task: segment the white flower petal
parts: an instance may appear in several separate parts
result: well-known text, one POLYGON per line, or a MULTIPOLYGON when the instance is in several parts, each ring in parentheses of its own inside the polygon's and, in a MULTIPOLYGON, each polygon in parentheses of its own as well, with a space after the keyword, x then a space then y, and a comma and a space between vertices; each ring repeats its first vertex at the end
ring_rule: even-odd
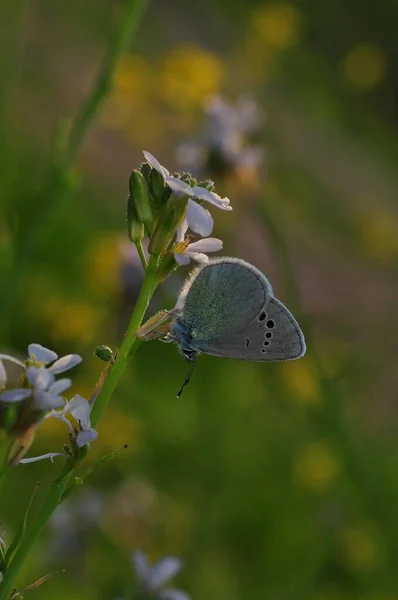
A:
POLYGON ((41 391, 47 389, 54 381, 54 376, 43 366, 41 367, 29 367, 27 370, 27 377, 29 382, 34 386, 37 391, 41 391))
POLYGON ((159 162, 153 155, 146 151, 143 151, 144 156, 146 160, 151 166, 153 168, 157 171, 165 178, 169 176, 169 171, 159 163, 159 162))
POLYGON ((79 355, 75 354, 70 354, 61 358, 54 363, 48 370, 53 374, 58 374, 68 370, 81 363, 83 359, 79 355))
POLYGON ((176 589, 172 588, 167 588, 169 589, 164 589, 160 591, 158 595, 161 600, 191 600, 191 597, 187 594, 181 590, 176 589))
POLYGON ((90 412, 91 408, 89 403, 83 397, 79 395, 75 395, 68 404, 67 407, 66 412, 70 412, 75 419, 79 423, 82 430, 89 430, 91 426, 90 416, 90 412))
POLYGON ((172 557, 166 557, 153 566, 151 572, 150 583, 150 587, 151 591, 155 591, 162 587, 165 583, 171 579, 180 571, 182 567, 182 563, 178 558, 172 557))
POLYGON ((194 195, 191 186, 187 183, 177 178, 170 176, 165 179, 167 184, 176 196, 181 197, 186 195, 190 197, 194 195))
POLYGON ((228 198, 222 198, 217 194, 206 189, 200 186, 196 186, 192 188, 192 196, 196 197, 199 199, 206 201, 223 210, 232 210, 232 207, 230 206, 230 202, 228 198))
POLYGON ((54 457, 60 456, 67 457, 67 455, 63 453, 60 453, 56 452, 54 453, 49 453, 35 457, 22 459, 18 462, 21 464, 26 464, 39 461, 42 460, 49 459, 53 462, 54 457))
POLYGON ((203 264, 207 264, 209 261, 209 259, 207 255, 202 253, 190 252, 189 251, 188 255, 191 259, 199 263, 203 264))
POLYGON ((45 391, 40 391, 34 395, 34 404, 36 409, 43 410, 48 410, 61 408, 65 405, 65 400, 61 396, 45 391))
POLYGON ((47 364, 55 360, 59 357, 55 352, 44 347, 39 344, 33 343, 28 346, 28 352, 30 360, 35 360, 40 363, 44 363, 47 364))
POLYGON ((188 229, 188 223, 186 219, 184 217, 184 219, 181 223, 177 229, 176 236, 176 242, 180 242, 184 241, 185 236, 186 232, 188 229))
POLYGON ((0 389, 2 389, 6 386, 7 380, 7 374, 5 368, 1 359, 0 360, 0 389))
POLYGON ((0 360, 5 361, 9 361, 21 366, 25 371, 26 367, 25 363, 18 359, 12 356, 4 354, 0 354, 0 360))
POLYGON ((206 237, 210 234, 213 228, 213 219, 208 211, 194 201, 190 200, 189 199, 187 208, 186 217, 187 222, 190 229, 201 236, 206 237))
POLYGON ((32 395, 32 390, 25 388, 16 388, 11 390, 6 391, 0 394, 0 401, 9 403, 18 402, 32 395))
POLYGON ((177 262, 182 265, 186 265, 190 263, 190 259, 188 255, 186 254, 178 253, 174 253, 174 257, 176 261, 177 262))
POLYGON ((62 393, 67 389, 71 387, 72 383, 71 379, 67 378, 63 378, 54 382, 49 388, 49 392, 53 394, 58 395, 62 393))
POLYGON ((76 439, 76 440, 78 447, 82 447, 84 444, 89 443, 96 439, 98 436, 98 432, 92 428, 88 429, 90 430, 85 430, 78 433, 76 439))
POLYGON ((216 238, 205 238, 198 241, 188 245, 186 250, 190 255, 192 251, 193 252, 216 252, 222 249, 223 245, 222 241, 216 238))
POLYGON ((142 551, 138 550, 132 554, 132 560, 136 577, 139 583, 144 586, 147 586, 150 580, 151 568, 150 564, 145 554, 142 551))

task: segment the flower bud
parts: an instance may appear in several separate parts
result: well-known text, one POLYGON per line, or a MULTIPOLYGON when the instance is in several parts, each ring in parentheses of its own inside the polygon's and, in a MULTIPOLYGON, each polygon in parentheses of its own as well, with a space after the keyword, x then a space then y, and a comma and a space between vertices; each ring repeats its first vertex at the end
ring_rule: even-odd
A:
POLYGON ((148 185, 144 177, 141 172, 134 170, 131 174, 129 180, 129 193, 130 191, 128 206, 131 204, 134 206, 139 223, 140 222, 144 224, 145 228, 149 234, 152 232, 153 220, 153 215, 149 195, 148 185))
POLYGON ((168 248, 170 244, 178 226, 184 217, 186 210, 188 200, 187 197, 183 198, 177 198, 174 194, 163 208, 148 247, 149 253, 159 255, 164 253, 168 248))
POLYGON ((142 240, 144 236, 144 228, 143 224, 139 221, 137 213, 133 203, 131 195, 129 195, 127 209, 127 215, 128 235, 130 242, 136 243, 142 240))
POLYGON ((107 346, 105 345, 101 345, 96 348, 95 352, 95 356, 96 356, 105 362, 110 362, 113 357, 113 353, 111 349, 107 346))
MULTIPOLYGON (((166 188, 165 183, 163 177, 159 172, 152 168, 149 178, 150 188, 151 194, 154 200, 155 206, 159 207, 163 205, 171 194, 167 195, 166 188)), ((168 187, 167 191, 169 191, 168 187)))
POLYGON ((15 440, 10 450, 7 458, 9 463, 13 465, 17 465, 24 456, 29 449, 34 440, 37 428, 37 424, 33 424, 27 429, 19 436, 15 440))

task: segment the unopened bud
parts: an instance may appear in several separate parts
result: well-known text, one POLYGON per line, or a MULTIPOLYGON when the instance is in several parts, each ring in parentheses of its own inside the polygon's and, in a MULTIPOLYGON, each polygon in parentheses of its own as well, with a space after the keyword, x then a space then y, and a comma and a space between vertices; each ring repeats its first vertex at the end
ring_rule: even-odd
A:
POLYGON ((144 177, 140 171, 134 170, 131 174, 129 180, 129 190, 130 194, 129 199, 129 205, 132 201, 139 221, 144 224, 146 229, 149 234, 152 232, 153 220, 153 214, 150 201, 148 185, 144 177))
POLYGON ((34 440, 37 428, 36 423, 24 431, 20 436, 16 438, 10 450, 7 458, 8 462, 15 466, 19 463, 29 449, 34 440))
POLYGON ((113 353, 111 349, 107 346, 105 345, 101 345, 96 348, 95 352, 95 356, 96 356, 105 362, 107 362, 111 361, 113 357, 113 353))
POLYGON ((127 208, 127 214, 128 236, 130 241, 134 243, 138 243, 143 239, 144 235, 144 227, 143 223, 139 220, 132 196, 129 193, 127 208))
POLYGON ((162 254, 167 250, 178 227, 184 217, 186 210, 188 199, 186 198, 177 198, 174 194, 163 208, 149 245, 148 249, 151 254, 162 254))

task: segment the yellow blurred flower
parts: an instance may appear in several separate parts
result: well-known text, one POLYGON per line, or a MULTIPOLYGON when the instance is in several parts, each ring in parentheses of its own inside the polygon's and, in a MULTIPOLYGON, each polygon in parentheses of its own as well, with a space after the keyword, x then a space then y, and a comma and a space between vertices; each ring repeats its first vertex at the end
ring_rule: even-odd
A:
POLYGON ((299 38, 301 23, 300 15, 296 7, 292 4, 288 2, 280 2, 272 4, 268 4, 255 9, 251 17, 251 32, 254 37, 266 47, 276 50, 284 50, 296 44, 299 38))
POLYGON ((394 260, 398 257, 398 221, 391 214, 383 213, 372 213, 362 219, 359 225, 360 236, 365 250, 378 260, 387 263, 394 260))
POLYGON ((346 77, 353 84, 365 90, 369 90, 377 86, 385 77, 387 69, 387 59, 383 50, 379 47, 373 44, 362 43, 357 45, 350 50, 343 61, 343 70, 346 77))
POLYGON ((118 233, 107 233, 93 241, 88 250, 86 258, 86 280, 91 291, 100 295, 104 295, 115 294, 120 291, 121 282, 120 271, 120 266, 122 262, 121 245, 120 238, 118 233))
POLYGON ((302 487, 312 492, 316 492, 320 493, 324 492, 332 486, 340 471, 340 464, 337 458, 333 454, 331 450, 327 444, 323 442, 311 442, 299 451, 296 457, 294 467, 294 474, 296 479, 302 487))
POLYGON ((219 92, 223 77, 223 65, 220 59, 214 54, 197 46, 189 45, 176 48, 161 62, 158 81, 160 98, 177 110, 190 111, 201 108, 205 99, 219 92))
POLYGON ((162 137, 164 128, 159 113, 159 108, 157 102, 156 85, 157 75, 154 69, 140 57, 132 54, 125 54, 120 60, 114 76, 113 88, 105 104, 102 114, 102 122, 106 125, 121 130, 130 140, 139 146, 157 144, 162 137))
POLYGON ((284 381, 291 394, 292 399, 299 404, 307 406, 320 406, 320 396, 318 393, 318 389, 313 370, 313 366, 310 358, 306 357, 299 361, 282 363, 281 368, 284 375, 284 381))
POLYGON ((78 342, 82 344, 86 344, 90 342, 98 331, 103 320, 103 314, 102 310, 83 300, 52 296, 48 300, 46 304, 41 308, 44 319, 48 328, 48 333, 55 342, 78 342))
POLYGON ((341 548, 341 556, 344 563, 349 569, 355 571, 362 570, 366 570, 375 566, 380 558, 381 550, 376 540, 376 536, 370 531, 368 527, 350 527, 341 534, 340 544, 341 548))

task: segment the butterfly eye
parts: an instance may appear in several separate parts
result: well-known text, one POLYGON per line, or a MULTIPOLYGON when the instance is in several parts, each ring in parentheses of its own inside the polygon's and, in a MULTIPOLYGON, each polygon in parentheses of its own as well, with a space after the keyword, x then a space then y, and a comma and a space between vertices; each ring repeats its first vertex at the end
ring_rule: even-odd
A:
POLYGON ((272 332, 266 332, 265 337, 265 338, 269 339, 272 338, 273 334, 272 332))
POLYGON ((260 321, 264 321, 267 317, 266 313, 263 311, 259 314, 258 319, 260 321))
POLYGON ((275 324, 275 322, 271 319, 269 319, 266 323, 267 328, 272 329, 270 328, 274 328, 275 324))
POLYGON ((264 347, 265 346, 269 346, 270 344, 270 342, 266 340, 266 341, 263 342, 264 347))

